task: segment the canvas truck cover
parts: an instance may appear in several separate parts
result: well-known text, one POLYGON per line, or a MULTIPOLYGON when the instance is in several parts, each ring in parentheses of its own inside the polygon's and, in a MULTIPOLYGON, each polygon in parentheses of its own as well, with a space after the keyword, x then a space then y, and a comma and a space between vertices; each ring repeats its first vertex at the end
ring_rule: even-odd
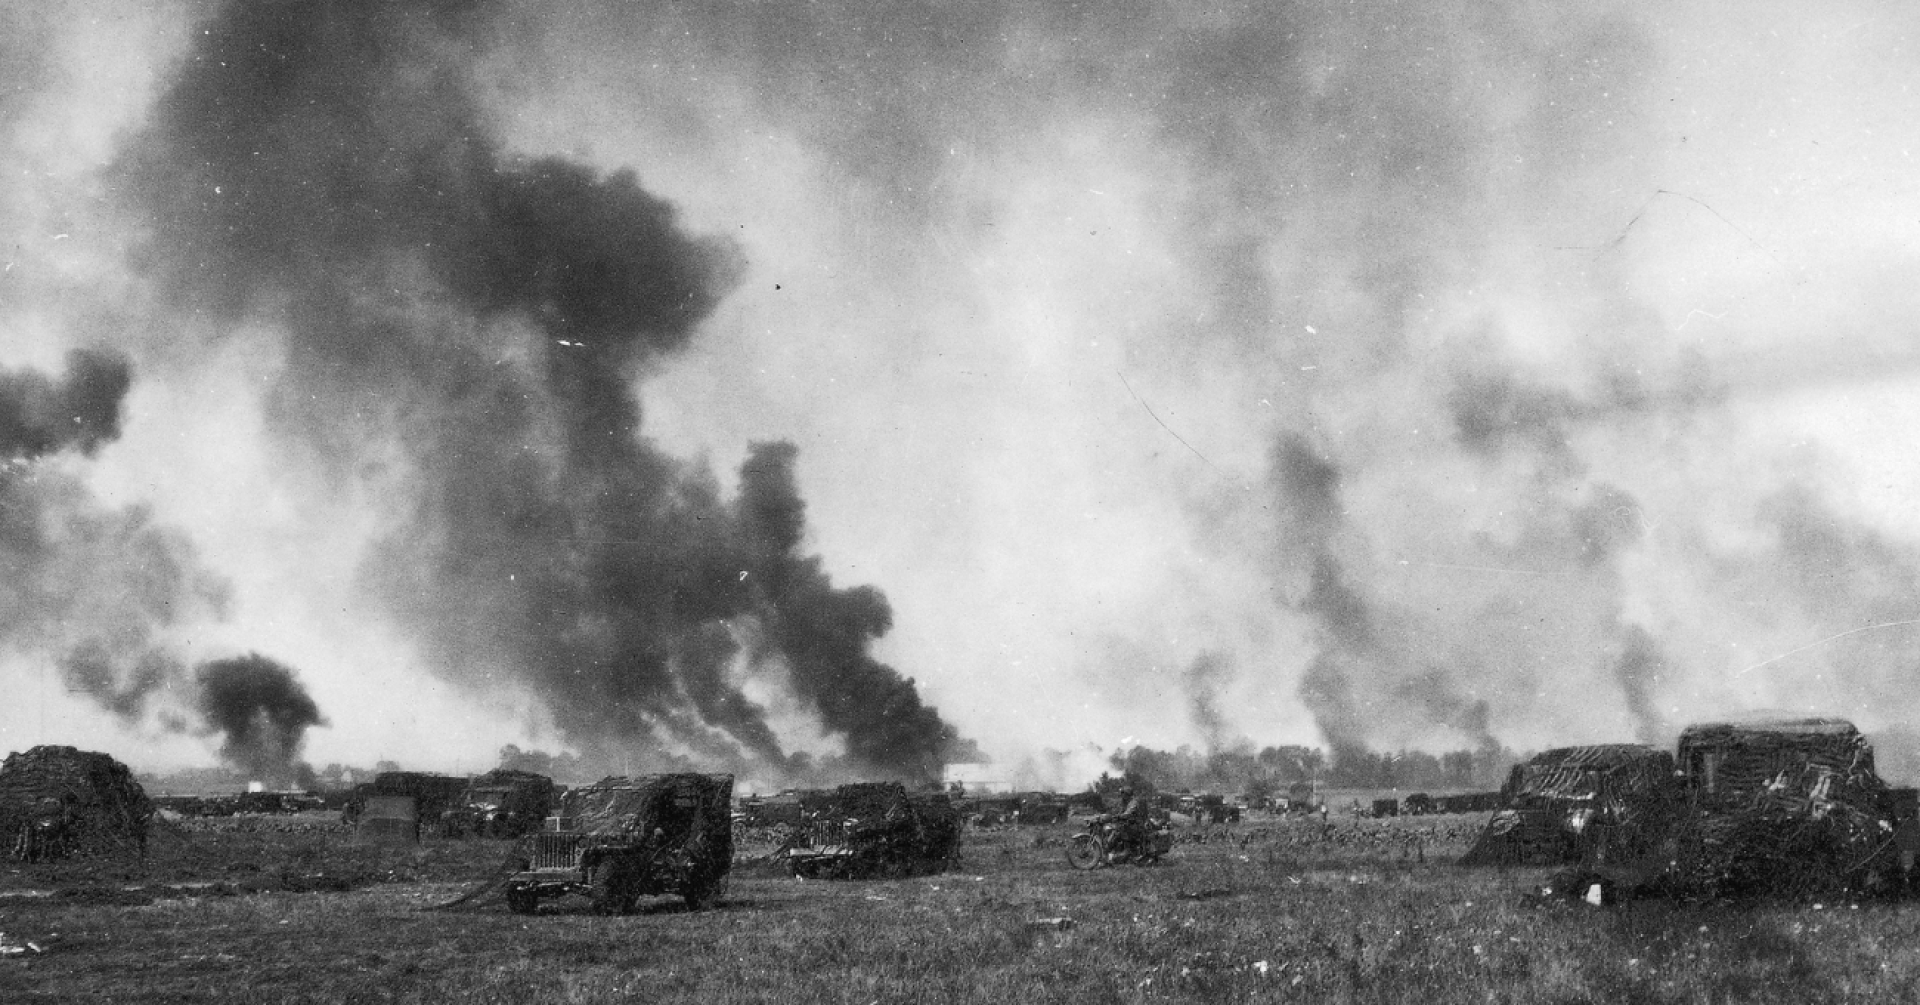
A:
POLYGON ((1605 889, 1698 896, 1745 895, 1824 896, 1843 891, 1896 893, 1911 889, 1913 856, 1920 843, 1914 791, 1890 787, 1875 773, 1872 746, 1850 722, 1824 718, 1759 718, 1696 724, 1683 731, 1677 745, 1677 775, 1663 798, 1639 801, 1641 811, 1584 843, 1579 864, 1548 885, 1558 890, 1605 889))
POLYGON ((1675 803, 1674 758, 1666 752, 1640 744, 1608 744, 1557 748, 1540 753, 1513 770, 1503 791, 1503 805, 1462 861, 1469 865, 1557 864, 1575 862, 1592 853, 1595 842, 1614 842, 1643 831, 1672 812, 1675 803))
POLYGON ((1827 718, 1778 718, 1699 724, 1684 729, 1678 744, 1679 766, 1695 813, 1678 836, 1679 853, 1665 880, 1674 887, 1694 892, 1811 894, 1838 888, 1899 889, 1909 886, 1915 851, 1920 849, 1920 821, 1915 820, 1913 791, 1889 786, 1876 773, 1872 745, 1849 721, 1827 718))
POLYGON ((1815 803, 1874 799, 1886 786, 1876 773, 1872 748, 1863 734, 1846 720, 1813 718, 1698 724, 1684 730, 1679 741, 1679 768, 1702 804, 1743 805, 1767 800, 1797 809, 1810 809, 1815 803))
POLYGON ((1602 800, 1629 796, 1669 782, 1674 770, 1674 760, 1668 753, 1640 744, 1607 744, 1552 749, 1539 754, 1516 768, 1503 795, 1508 803, 1530 800, 1602 800))
POLYGON ((656 827, 686 823, 698 810, 719 805, 724 813, 731 801, 731 776, 679 774, 606 779, 594 784, 569 790, 561 799, 559 830, 587 835, 607 836, 649 832, 656 827))
POLYGON ((387 843, 417 843, 420 836, 418 805, 414 796, 366 796, 355 829, 356 834, 365 840, 387 843))

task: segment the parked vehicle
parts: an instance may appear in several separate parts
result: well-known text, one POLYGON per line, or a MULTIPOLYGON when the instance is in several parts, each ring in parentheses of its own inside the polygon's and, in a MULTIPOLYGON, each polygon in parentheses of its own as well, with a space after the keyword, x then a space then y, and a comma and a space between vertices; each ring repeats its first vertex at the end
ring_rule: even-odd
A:
POLYGON ((506 881, 507 906, 515 913, 534 913, 542 899, 584 893, 599 913, 627 913, 642 895, 680 895, 694 908, 710 907, 723 892, 732 859, 731 775, 672 774, 625 778, 618 777, 568 791, 561 799, 559 814, 548 819, 547 828, 533 836, 531 853, 523 868, 506 881))
POLYGON ((1066 852, 1068 862, 1076 869, 1088 870, 1103 866, 1132 863, 1141 865, 1152 864, 1171 852, 1172 832, 1164 822, 1157 821, 1143 830, 1127 827, 1125 819, 1115 815, 1103 815, 1089 819, 1087 830, 1075 834, 1068 842, 1066 852))

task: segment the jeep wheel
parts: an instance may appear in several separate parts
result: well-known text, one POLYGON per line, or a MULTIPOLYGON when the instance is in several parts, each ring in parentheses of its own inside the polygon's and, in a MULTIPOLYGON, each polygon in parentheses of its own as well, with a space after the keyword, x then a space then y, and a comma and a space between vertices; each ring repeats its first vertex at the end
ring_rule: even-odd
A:
POLYGON ((594 866, 589 880, 590 896, 595 912, 604 915, 614 915, 630 913, 635 899, 626 890, 626 884, 614 861, 607 859, 594 866))
POLYGON ((506 890, 506 901, 509 911, 516 914, 531 914, 536 913, 539 900, 537 892, 532 886, 512 886, 506 890))

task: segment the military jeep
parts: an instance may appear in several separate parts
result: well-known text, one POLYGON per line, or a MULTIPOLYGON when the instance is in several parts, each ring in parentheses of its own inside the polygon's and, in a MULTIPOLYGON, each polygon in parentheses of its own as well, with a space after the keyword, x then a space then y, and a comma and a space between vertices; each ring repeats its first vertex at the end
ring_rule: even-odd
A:
POLYGON ((618 777, 567 791, 545 829, 534 835, 524 867, 506 880, 507 907, 515 913, 532 914, 543 899, 571 894, 587 895, 596 911, 608 914, 629 913, 642 895, 679 895, 694 909, 710 907, 723 892, 732 857, 731 803, 732 775, 670 774, 628 778, 618 777))

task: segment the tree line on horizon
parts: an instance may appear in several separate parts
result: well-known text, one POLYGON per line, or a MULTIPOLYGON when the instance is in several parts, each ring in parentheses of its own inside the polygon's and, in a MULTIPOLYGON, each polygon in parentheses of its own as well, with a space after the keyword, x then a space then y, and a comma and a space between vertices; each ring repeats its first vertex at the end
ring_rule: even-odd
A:
POLYGON ((1501 787, 1512 767, 1528 755, 1492 744, 1436 754, 1421 750, 1377 751, 1345 746, 1331 751, 1300 745, 1269 746, 1255 750, 1200 751, 1184 744, 1171 752, 1140 746, 1113 753, 1109 765, 1123 777, 1143 781, 1157 789, 1244 794, 1258 798, 1283 793, 1294 784, 1307 783, 1330 788, 1447 791, 1493 790, 1501 787))

